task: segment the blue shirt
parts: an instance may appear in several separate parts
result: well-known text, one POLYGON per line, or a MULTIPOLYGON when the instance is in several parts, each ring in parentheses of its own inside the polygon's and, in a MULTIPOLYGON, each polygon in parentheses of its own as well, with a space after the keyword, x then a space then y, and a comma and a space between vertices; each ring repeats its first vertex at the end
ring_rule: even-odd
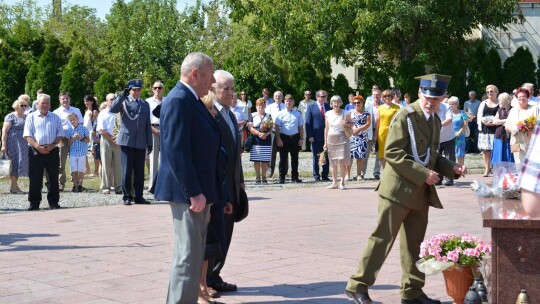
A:
POLYGON ((46 145, 51 144, 55 141, 57 137, 64 137, 64 132, 62 126, 62 122, 59 116, 49 111, 44 117, 38 110, 29 114, 26 119, 23 133, 23 137, 32 137, 38 144, 42 146, 46 145))
POLYGON ((78 157, 86 155, 88 150, 88 145, 84 140, 84 139, 89 137, 89 133, 88 129, 84 126, 80 124, 77 127, 68 129, 66 132, 66 138, 71 139, 74 134, 77 133, 82 136, 83 136, 83 139, 74 139, 73 142, 70 147, 70 155, 73 156, 78 157))
POLYGON ((294 135, 299 133, 299 127, 304 125, 304 121, 300 112, 294 109, 290 111, 284 110, 280 111, 277 116, 275 120, 275 125, 279 126, 280 130, 280 134, 284 134, 290 136, 294 135))

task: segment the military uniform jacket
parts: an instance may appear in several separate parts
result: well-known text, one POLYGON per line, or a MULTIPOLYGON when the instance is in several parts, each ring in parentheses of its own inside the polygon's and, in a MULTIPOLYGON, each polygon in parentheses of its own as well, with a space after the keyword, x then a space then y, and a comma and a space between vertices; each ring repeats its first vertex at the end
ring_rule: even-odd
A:
POLYGON ((141 99, 136 100, 131 97, 127 97, 120 95, 115 98, 115 99, 111 105, 110 110, 111 113, 119 113, 121 117, 121 124, 116 137, 116 142, 118 145, 141 149, 145 149, 149 146, 152 146, 152 137, 150 119, 150 111, 149 104, 145 101, 141 99))
POLYGON ((430 170, 451 178, 456 178, 453 169, 455 163, 439 155, 438 150, 441 126, 441 121, 436 114, 432 114, 431 122, 427 121, 418 101, 410 105, 411 112, 405 107, 398 112, 389 130, 384 154, 387 164, 383 172, 381 181, 377 187, 378 194, 382 197, 410 208, 418 210, 425 208, 425 204, 438 208, 443 208, 436 192, 435 186, 424 183, 430 170), (419 157, 424 160, 428 147, 432 148, 428 164, 424 166, 414 160, 412 151, 411 140, 408 126, 407 117, 410 117, 419 157))

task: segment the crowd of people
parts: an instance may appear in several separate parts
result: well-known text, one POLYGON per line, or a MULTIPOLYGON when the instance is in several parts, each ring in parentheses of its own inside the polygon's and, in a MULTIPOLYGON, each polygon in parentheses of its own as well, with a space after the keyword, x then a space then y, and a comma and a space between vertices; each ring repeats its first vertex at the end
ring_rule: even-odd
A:
POLYGON ((182 63, 180 80, 165 99, 161 80, 152 84, 153 96, 145 100, 141 98, 143 83, 140 79, 130 80, 122 93, 106 95, 106 101, 99 105, 94 95, 85 95, 85 114, 72 105, 69 93, 59 94, 59 107, 51 112, 51 96, 39 91, 32 107, 29 95, 21 95, 12 105, 14 111, 4 118, 1 153, 11 159, 10 194, 25 193, 18 185, 18 177, 29 176, 29 211, 39 210, 44 177, 50 209, 59 209, 60 194, 66 187, 66 163, 69 158, 72 192, 84 192, 84 176, 92 172, 87 153, 94 155, 93 174, 100 176, 100 192, 120 194, 124 205, 151 203, 143 197, 146 164, 149 168, 149 184, 146 190, 154 194, 155 200, 170 202, 175 232, 175 247, 167 303, 210 303, 221 293, 237 290, 237 285, 225 282, 221 276, 233 235, 235 223, 243 220, 241 205, 246 196, 241 157, 246 139, 253 136, 248 159, 254 163, 257 184, 269 183, 279 154, 277 183, 284 184, 288 174, 292 183, 302 183, 299 174, 299 152, 312 152, 312 176, 316 182, 329 182, 328 189, 346 189, 348 181, 364 180, 369 156, 376 157, 372 178, 385 180, 376 187, 379 194, 379 215, 377 227, 370 238, 358 270, 349 281, 346 292, 357 303, 372 303, 367 292, 400 232, 404 277, 408 278, 402 287, 402 303, 441 303, 423 294, 424 277, 413 265, 426 230, 429 206, 442 208, 434 186, 442 184, 449 186, 467 171, 464 165, 465 154, 481 151, 484 161, 484 176, 488 176, 493 165, 500 161, 531 165, 526 156, 536 118, 540 115, 539 98, 533 96, 534 88, 529 82, 510 93, 500 93, 495 85, 488 85, 482 101, 476 99, 476 92, 471 91, 462 111, 458 98, 447 93, 450 76, 435 74, 420 76, 419 100, 411 103, 408 92, 402 101, 400 88, 382 90, 375 84, 368 98, 350 93, 347 106, 338 95, 331 96, 324 90, 317 90, 315 101, 307 90, 297 107, 293 96, 276 90, 271 98, 267 88, 253 105, 243 90, 239 99, 235 92, 234 76, 227 71, 214 69, 213 59, 201 52, 188 54, 182 63), (355 159, 357 177, 350 176, 355 159))

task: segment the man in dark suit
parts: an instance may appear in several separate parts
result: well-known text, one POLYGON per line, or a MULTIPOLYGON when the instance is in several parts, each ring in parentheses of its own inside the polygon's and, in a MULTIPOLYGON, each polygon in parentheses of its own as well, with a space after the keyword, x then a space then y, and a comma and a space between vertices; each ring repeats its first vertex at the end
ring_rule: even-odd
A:
POLYGON ((443 99, 450 77, 444 75, 432 74, 420 77, 419 100, 412 104, 402 108, 395 117, 391 125, 386 142, 385 155, 386 164, 381 181, 376 189, 379 195, 379 210, 377 227, 369 238, 363 256, 360 261, 357 272, 350 278, 346 288, 346 294, 358 304, 373 303, 368 294, 368 287, 374 284, 376 277, 398 234, 400 235, 400 253, 403 272, 401 291, 401 304, 441 304, 438 300, 431 299, 421 290, 425 283, 425 274, 419 271, 414 263, 419 259, 420 247, 427 228, 429 207, 443 208, 436 192, 435 185, 439 180, 438 173, 451 178, 466 174, 466 168, 439 155, 438 150, 441 122, 436 112, 443 99))
POLYGON ((207 224, 209 220, 211 203, 219 200, 217 165, 221 137, 219 127, 199 98, 207 94, 214 80, 214 67, 212 59, 203 53, 195 52, 187 55, 181 66, 181 79, 170 92, 162 104, 160 115, 161 127, 160 131, 161 163, 157 176, 155 195, 156 200, 170 202, 175 232, 175 247, 167 299, 167 304, 180 303, 197 303, 199 292, 199 285, 206 243, 207 224))
MULTIPOLYGON (((313 176, 316 181, 321 181, 321 176, 319 173, 319 154, 323 151, 324 141, 325 119, 324 114, 331 109, 327 102, 328 93, 322 89, 316 92, 317 102, 311 104, 307 107, 305 122, 306 133, 308 140, 312 146, 313 176)), ((322 167, 322 181, 329 181, 328 175, 329 173, 329 161, 327 156, 326 158, 326 162, 322 167)))
POLYGON ((232 237, 234 226, 234 215, 235 209, 239 206, 240 188, 244 189, 244 180, 241 162, 241 138, 237 128, 236 119, 234 115, 230 109, 234 95, 234 77, 228 72, 222 70, 218 70, 213 74, 216 81, 214 85, 215 100, 214 105, 217 112, 216 119, 218 125, 221 133, 222 145, 227 152, 229 160, 225 169, 225 176, 227 196, 227 202, 224 215, 222 210, 218 210, 212 211, 212 217, 216 216, 224 216, 224 221, 225 236, 226 242, 225 251, 222 258, 215 260, 213 264, 209 264, 207 280, 207 285, 220 292, 236 291, 237 285, 227 283, 221 278, 220 272, 224 265, 232 237))
POLYGON ((152 151, 152 137, 150 119, 150 109, 148 103, 140 98, 143 82, 139 79, 133 79, 128 82, 128 86, 123 93, 117 96, 111 105, 109 113, 120 113, 121 117, 121 126, 118 134, 116 138, 116 143, 121 147, 122 181, 123 201, 124 205, 131 205, 132 201, 138 204, 150 204, 143 198, 144 178, 144 168, 146 151, 152 151), (132 195, 132 185, 133 185, 135 198, 132 195))

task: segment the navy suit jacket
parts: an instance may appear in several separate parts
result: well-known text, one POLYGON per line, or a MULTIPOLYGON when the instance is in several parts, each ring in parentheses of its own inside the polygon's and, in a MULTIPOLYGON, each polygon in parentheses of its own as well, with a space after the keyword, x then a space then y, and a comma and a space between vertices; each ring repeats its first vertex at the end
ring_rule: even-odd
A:
MULTIPOLYGON (((305 125, 307 140, 313 136, 314 140, 315 141, 325 142, 324 141, 325 119, 322 114, 320 110, 317 102, 310 104, 307 108, 305 118, 305 125)), ((326 103, 324 103, 325 113, 331 110, 330 106, 326 103)))
MULTIPOLYGON (((222 113, 215 107, 215 108, 218 113, 216 116, 216 121, 221 132, 222 138, 222 145, 226 150, 228 157, 228 161, 225 170, 225 179, 227 194, 227 201, 232 203, 234 205, 239 205, 239 199, 240 183, 244 183, 241 155, 241 139, 239 131, 232 134, 229 126, 225 120, 222 113)), ((236 118, 230 111, 230 119, 236 124, 236 118)))
POLYGON ((160 138, 161 160, 156 182, 155 195, 156 200, 186 203, 190 203, 190 197, 202 194, 206 197, 207 203, 211 203, 220 201, 218 181, 218 156, 221 138, 217 123, 208 111, 201 100, 196 97, 183 83, 178 82, 165 99, 162 104, 160 116, 161 132, 160 138))

